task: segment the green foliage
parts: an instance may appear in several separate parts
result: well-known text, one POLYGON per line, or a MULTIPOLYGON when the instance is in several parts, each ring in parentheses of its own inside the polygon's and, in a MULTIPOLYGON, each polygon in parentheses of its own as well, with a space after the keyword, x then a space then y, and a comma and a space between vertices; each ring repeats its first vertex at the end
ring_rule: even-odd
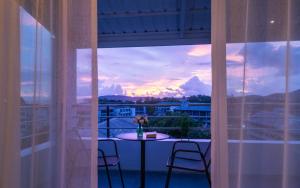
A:
POLYGON ((202 95, 198 95, 196 96, 192 96, 188 97, 188 101, 190 102, 199 103, 210 103, 211 101, 211 97, 209 96, 202 95))
POLYGON ((176 138, 195 138, 199 139, 203 138, 210 138, 210 131, 208 130, 202 131, 204 130, 197 130, 194 128, 202 128, 202 122, 198 120, 192 118, 185 114, 175 113, 170 113, 165 117, 155 117, 149 118, 149 121, 148 125, 144 128, 146 128, 151 131, 155 131, 156 130, 160 132, 168 134, 173 137, 176 138))
POLYGON ((155 107, 153 106, 147 106, 146 108, 147 114, 148 116, 152 116, 155 115, 155 107))

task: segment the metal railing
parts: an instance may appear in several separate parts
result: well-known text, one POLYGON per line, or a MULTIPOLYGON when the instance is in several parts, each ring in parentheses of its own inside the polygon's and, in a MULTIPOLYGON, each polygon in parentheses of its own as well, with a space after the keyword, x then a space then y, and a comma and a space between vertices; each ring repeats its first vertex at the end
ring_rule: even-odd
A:
POLYGON ((24 104, 20 106, 20 123, 21 133, 20 137, 21 141, 21 147, 22 149, 27 148, 34 144, 34 145, 43 143, 48 141, 49 137, 49 132, 51 119, 49 109, 49 105, 45 104, 24 104))
MULTIPOLYGON (((136 115, 140 114, 141 115, 146 115, 149 119, 158 118, 180 118, 184 116, 188 116, 189 118, 200 119, 204 120, 210 124, 210 108, 206 111, 204 110, 198 113, 206 113, 206 115, 192 115, 184 113, 177 115, 168 114, 167 112, 172 112, 171 107, 178 107, 182 105, 180 103, 176 104, 162 104, 156 103, 158 104, 99 104, 98 119, 98 123, 106 121, 106 127, 98 127, 99 130, 106 130, 106 137, 111 137, 111 130, 115 130, 119 129, 126 130, 135 130, 137 127, 120 127, 114 128, 116 127, 111 127, 111 122, 109 121, 113 118, 129 118, 134 119, 136 115), (133 108, 136 110, 142 107, 143 109, 144 113, 138 113, 138 112, 133 115, 128 115, 124 116, 115 114, 111 111, 118 108, 120 109, 129 108, 133 108), (144 110, 150 107, 155 108, 153 113, 149 113, 144 111, 144 110), (158 109, 164 107, 168 107, 171 109, 160 110, 158 109), (102 115, 101 111, 106 111, 102 115)), ((153 126, 149 127, 144 127, 145 130, 180 130, 180 127, 164 127, 153 126)), ((210 107, 210 103, 189 103, 187 107, 196 106, 203 106, 210 107)), ((199 126, 200 127, 191 127, 188 129, 195 131, 209 131, 209 128, 205 129, 199 126)), ((177 109, 173 111, 181 111, 177 109)))

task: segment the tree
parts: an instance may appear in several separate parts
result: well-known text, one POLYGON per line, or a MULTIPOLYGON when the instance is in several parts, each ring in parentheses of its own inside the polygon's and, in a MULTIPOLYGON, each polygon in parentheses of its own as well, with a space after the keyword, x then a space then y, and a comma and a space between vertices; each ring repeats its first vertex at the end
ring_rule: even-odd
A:
POLYGON ((153 132, 154 131, 156 127, 160 132, 168 134, 173 137, 176 138, 210 138, 209 130, 204 131, 195 130, 192 128, 201 128, 203 124, 200 120, 194 119, 190 117, 186 114, 176 112, 169 112, 166 117, 155 117, 149 118, 149 122, 147 126, 144 127, 153 132))

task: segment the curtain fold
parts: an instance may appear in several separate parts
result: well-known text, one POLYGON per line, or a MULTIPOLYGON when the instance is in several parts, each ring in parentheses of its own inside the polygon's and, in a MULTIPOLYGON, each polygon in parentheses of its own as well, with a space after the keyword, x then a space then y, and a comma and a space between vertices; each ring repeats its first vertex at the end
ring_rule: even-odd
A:
POLYGON ((228 188, 228 157, 227 134, 227 119, 226 96, 226 33, 223 31, 226 26, 226 17, 224 16, 226 12, 226 1, 212 0, 212 9, 211 13, 212 21, 212 78, 212 108, 211 125, 212 153, 211 151, 212 163, 211 173, 212 179, 212 187, 217 188, 228 188))
POLYGON ((20 150, 20 133, 19 114, 20 110, 19 108, 20 94, 19 81, 20 77, 16 70, 19 70, 20 63, 19 59, 20 59, 19 53, 20 49, 19 42, 19 13, 18 4, 13 1, 8 1, 0 0, 0 187, 20 187, 20 158, 19 154, 20 150))
POLYGON ((21 188, 50 187, 97 187, 97 182, 97 98, 97 11, 96 0, 0 0, 0 114, 0 187, 21 188))
MULTIPOLYGON (((288 0, 284 1, 278 0, 215 0, 213 4, 213 10, 217 10, 217 6, 223 3, 224 11, 216 11, 212 14, 213 24, 220 24, 219 31, 213 26, 212 37, 218 32, 219 37, 226 35, 226 43, 222 40, 212 40, 212 53, 218 63, 226 63, 225 67, 221 65, 214 69, 222 69, 220 73, 226 71, 226 79, 217 76, 213 76, 215 87, 223 88, 218 84, 225 85, 227 89, 226 110, 220 105, 213 113, 220 113, 227 116, 227 124, 219 123, 214 123, 213 136, 220 136, 221 142, 215 142, 214 147, 222 156, 226 156, 222 161, 228 165, 228 173, 223 176, 213 174, 213 186, 227 179, 229 188, 251 188, 255 187, 292 188, 300 187, 299 153, 300 149, 300 129, 299 125, 300 119, 300 68, 299 64, 300 46, 299 24, 300 6, 300 0, 288 0), (228 146, 227 150, 218 149, 225 142, 228 146), (224 18, 225 25, 217 21, 219 17, 224 18), (221 51, 214 50, 218 45, 223 47, 221 51), (223 57, 226 51, 226 58, 223 57)), ((213 156, 213 170, 224 169, 220 164, 220 157, 213 156)), ((225 118, 215 115, 213 121, 222 122, 225 118)), ((218 97, 214 96, 213 100, 217 101, 222 93, 218 93, 218 97)), ((218 101, 213 102, 217 105, 218 101)))
POLYGON ((97 71, 97 28, 96 1, 92 0, 88 1, 84 0, 74 0, 70 1, 61 2, 62 9, 67 11, 62 12, 62 30, 59 36, 59 45, 61 49, 58 53, 62 61, 61 65, 63 70, 60 74, 64 89, 60 92, 63 108, 62 116, 64 126, 61 135, 64 140, 65 149, 62 153, 63 162, 65 167, 62 171, 65 180, 62 185, 64 187, 93 187, 97 186, 97 155, 96 151, 97 147, 97 108, 98 104, 97 83, 98 78, 97 71))

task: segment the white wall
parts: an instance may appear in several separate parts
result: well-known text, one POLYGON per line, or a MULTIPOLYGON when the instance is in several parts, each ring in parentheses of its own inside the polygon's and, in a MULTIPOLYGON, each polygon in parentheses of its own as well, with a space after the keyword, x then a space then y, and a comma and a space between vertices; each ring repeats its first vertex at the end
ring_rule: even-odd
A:
MULTIPOLYGON (((166 165, 168 159, 171 153, 172 148, 173 144, 176 139, 166 139, 168 140, 156 141, 146 141, 146 169, 149 171, 163 171, 167 170, 166 165)), ((121 157, 121 161, 122 169, 127 170, 140 170, 140 142, 135 141, 131 141, 117 140, 119 153, 121 157)), ((207 144, 210 140, 192 140, 199 142, 201 148, 206 148, 207 144)), ((108 149, 108 146, 110 150, 113 147, 106 145, 107 146, 100 145, 106 152, 110 152, 108 149)))
MULTIPOLYGON (((251 175, 282 175, 283 155, 283 141, 244 141, 243 145, 244 149, 243 158, 243 164, 242 169, 243 173, 251 175)), ((166 164, 169 156, 175 139, 168 139, 161 141, 150 141, 146 143, 146 169, 149 171, 166 171, 166 164)), ((139 170, 140 166, 140 142, 117 140, 118 147, 121 158, 121 165, 124 170, 139 170)), ((230 172, 233 173, 238 170, 239 148, 239 141, 229 141, 229 164, 230 172)), ((294 142, 289 144, 288 148, 290 155, 287 157, 299 156, 300 148, 300 142, 294 142)), ((300 159, 297 164, 290 165, 288 168, 290 175, 299 175, 300 159)), ((201 147, 204 148, 210 140, 200 140, 192 140, 199 142, 201 147)), ((106 145, 105 149, 110 146, 106 145)))
MULTIPOLYGON (((283 172, 283 157, 284 145, 283 141, 255 141, 247 140, 249 141, 244 141, 241 148, 238 141, 229 141, 229 156, 230 172, 235 174, 238 170, 238 165, 239 155, 242 155, 242 163, 241 169, 244 174, 253 175, 277 175, 281 176, 283 172), (239 153, 239 149, 244 152, 239 153)), ((295 160, 293 157, 300 155, 300 141, 290 141, 287 145, 287 161, 292 161, 292 163, 287 162, 288 168, 288 174, 293 175, 300 176, 299 170, 300 164, 300 160, 295 160)))

